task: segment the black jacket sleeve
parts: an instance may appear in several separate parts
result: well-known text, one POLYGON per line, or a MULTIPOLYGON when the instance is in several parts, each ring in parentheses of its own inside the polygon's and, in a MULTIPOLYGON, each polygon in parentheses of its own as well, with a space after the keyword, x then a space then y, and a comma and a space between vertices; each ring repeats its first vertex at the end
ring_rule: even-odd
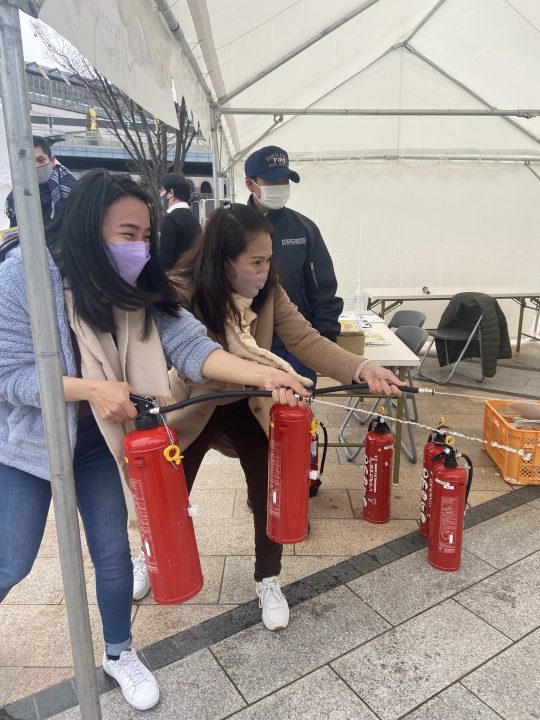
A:
POLYGON ((160 230, 160 237, 159 252, 161 262, 165 270, 169 270, 174 266, 181 254, 187 251, 192 245, 195 239, 201 231, 200 225, 189 209, 179 209, 167 214, 166 214, 161 223, 160 230))
POLYGON ((309 220, 307 238, 308 242, 307 257, 304 269, 305 288, 310 310, 310 319, 313 326, 324 336, 331 340, 335 341, 340 331, 340 327, 338 319, 343 309, 344 304, 342 298, 336 295, 337 291, 337 281, 332 260, 318 227, 309 220))

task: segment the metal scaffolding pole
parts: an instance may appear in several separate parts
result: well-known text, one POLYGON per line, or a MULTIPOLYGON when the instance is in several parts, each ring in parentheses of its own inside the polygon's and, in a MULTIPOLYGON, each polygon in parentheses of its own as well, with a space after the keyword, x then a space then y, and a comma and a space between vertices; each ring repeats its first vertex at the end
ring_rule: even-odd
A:
POLYGON ((219 131, 219 115, 217 109, 213 107, 211 130, 212 160, 213 183, 214 209, 218 209, 220 206, 220 190, 219 186, 220 178, 220 162, 219 131))
POLYGON ((235 108, 225 107, 220 109, 223 115, 264 115, 281 116, 285 115, 304 116, 413 116, 486 117, 509 117, 514 116, 529 119, 540 116, 540 109, 497 109, 493 108, 479 109, 405 109, 401 108, 391 109, 332 108, 235 108))
MULTIPOLYGON (((101 716, 97 688, 93 649, 85 585, 71 454, 62 381, 58 332, 49 276, 42 218, 34 159, 28 108, 19 16, 20 3, 15 0, 0 0, 0 86, 11 172, 23 261, 29 313, 35 354, 51 480, 68 621, 81 717, 85 720, 100 720, 101 716)), ((21 6, 31 9, 30 3, 21 6)))

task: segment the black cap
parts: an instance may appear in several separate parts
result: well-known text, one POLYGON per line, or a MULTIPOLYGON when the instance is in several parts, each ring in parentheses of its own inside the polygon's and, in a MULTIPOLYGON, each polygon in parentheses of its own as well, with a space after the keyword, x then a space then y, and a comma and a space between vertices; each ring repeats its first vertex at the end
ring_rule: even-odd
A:
POLYGON ((289 160, 287 152, 281 148, 276 146, 266 146, 251 154, 245 161, 245 175, 249 178, 255 178, 259 177, 265 180, 277 180, 287 177, 297 184, 300 180, 298 173, 289 169, 289 160))

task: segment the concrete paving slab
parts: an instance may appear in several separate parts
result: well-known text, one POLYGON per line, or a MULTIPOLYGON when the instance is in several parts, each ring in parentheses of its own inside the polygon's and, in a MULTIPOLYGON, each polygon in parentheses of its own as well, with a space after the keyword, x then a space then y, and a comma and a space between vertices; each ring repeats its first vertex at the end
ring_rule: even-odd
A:
MULTIPOLYGON (((392 490, 390 512, 391 519, 400 520, 415 520, 419 517, 420 495, 420 474, 418 477, 418 492, 413 486, 393 485, 392 490)), ((355 490, 349 490, 355 518, 361 518, 363 509, 363 489, 357 489, 355 490)), ((417 471, 421 474, 421 468, 417 471)))
MULTIPOLYGON (((201 555, 200 560, 204 583, 202 590, 194 597, 182 605, 206 605, 219 602, 219 596, 225 561, 225 556, 201 555)), ((137 606, 143 605, 154 604, 151 591, 146 597, 136 603, 137 606)))
MULTIPOLYGON (((156 707, 144 713, 144 718, 164 720, 190 719, 205 720, 220 720, 243 708, 246 704, 208 650, 202 650, 155 673, 160 687, 160 701, 156 707)), ((103 720, 131 720, 142 715, 127 704, 118 688, 101 696, 101 708, 103 720)), ((78 720, 80 716, 79 706, 54 716, 55 720, 78 720)))
MULTIPOLYGON (((244 519, 195 518, 195 528, 199 555, 248 555, 254 553, 254 533, 252 516, 244 519)), ((287 544, 284 548, 284 554, 293 554, 293 547, 287 544)))
MULTIPOLYGON (((2 642, 0 646, 0 666, 39 667, 67 667, 72 665, 71 652, 65 607, 60 605, 48 606, 31 605, 15 606, 2 603, 0 607, 0 627, 2 631, 2 642)), ((89 610, 95 653, 96 664, 100 664, 103 651, 101 622, 97 606, 90 605, 89 610)))
POLYGON ((449 573, 437 570, 427 563, 427 549, 423 549, 382 568, 378 571, 352 581, 348 585, 357 595, 392 624, 396 625, 425 610, 453 595, 461 589, 469 586, 495 572, 494 568, 466 552, 463 552, 461 566, 458 571, 449 573))
POLYGON ((500 716, 459 683, 448 688, 413 712, 405 716, 402 720, 449 720, 449 718, 459 718, 459 720, 500 720, 500 716))
POLYGON ((21 673, 21 667, 0 667, 0 708, 7 704, 14 688, 17 684, 18 679, 21 673))
POLYGON ((251 703, 299 678, 387 629, 389 625, 346 587, 338 587, 292 609, 289 627, 281 633, 271 633, 260 624, 248 629, 234 637, 225 640, 212 647, 212 652, 247 701, 251 703))
POLYGON ((511 643, 508 639, 452 600, 447 600, 335 661, 330 664, 350 687, 384 720, 395 720, 416 707, 461 677, 468 670, 476 667, 495 655, 511 643))
POLYGON ((232 518, 235 495, 235 488, 205 488, 196 485, 193 490, 190 496, 190 503, 198 505, 200 518, 232 518))
POLYGON ((540 714, 540 630, 536 630, 505 651, 462 679, 462 684, 475 694, 506 720, 536 720, 540 714))
POLYGON ((10 692, 5 704, 11 704, 21 699, 55 685, 71 678, 75 675, 73 667, 57 668, 48 668, 26 667, 20 669, 20 673, 10 692))
POLYGON ((527 504, 536 509, 540 510, 540 499, 535 499, 537 500, 534 500, 527 504))
POLYGON ((272 695, 241 711, 234 716, 235 720, 266 720, 273 718, 284 720, 319 720, 323 718, 331 720, 378 720, 366 706, 336 675, 329 667, 325 666, 272 695))
POLYGON ((540 551, 499 572, 456 595, 454 599, 512 639, 517 640, 540 626, 540 551))
MULTIPOLYGON (((250 556, 231 556, 226 560, 219 602, 223 604, 239 604, 251 601, 255 596, 255 586, 253 577, 254 557, 250 556)), ((335 556, 297 556, 285 555, 282 561, 282 570, 280 576, 280 583, 282 587, 343 561, 346 558, 335 556)))
POLYGON ((513 509, 492 519, 482 523, 468 530, 464 535, 463 548, 490 564, 500 569, 536 551, 540 546, 540 514, 538 510, 527 505, 513 509))
POLYGON ((59 558, 55 556, 50 557, 44 556, 38 556, 30 573, 24 580, 12 589, 2 603, 8 605, 21 605, 25 604, 32 605, 58 605, 64 597, 64 592, 59 558))
POLYGON ((342 489, 332 488, 326 485, 320 487, 317 496, 310 499, 309 506, 309 513, 310 519, 319 519, 323 518, 330 519, 336 519, 353 518, 353 512, 348 492, 346 489, 342 489))
POLYGON ((172 606, 148 605, 140 606, 132 626, 133 643, 135 648, 143 648, 157 641, 168 637, 223 613, 235 607, 235 605, 186 605, 172 606))
POLYGON ((340 520, 314 519, 311 523, 311 531, 307 539, 301 544, 295 546, 295 555, 329 555, 350 556, 358 554, 408 533, 417 527, 416 522, 411 520, 392 520, 388 523, 381 525, 375 525, 359 519, 350 520, 346 519, 340 520))

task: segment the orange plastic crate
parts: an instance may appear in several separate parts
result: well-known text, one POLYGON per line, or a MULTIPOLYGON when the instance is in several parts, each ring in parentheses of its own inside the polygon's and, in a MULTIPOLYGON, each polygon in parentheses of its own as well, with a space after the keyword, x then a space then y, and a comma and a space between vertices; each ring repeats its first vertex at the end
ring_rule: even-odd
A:
POLYGON ((531 454, 530 460, 525 460, 522 456, 484 443, 483 448, 498 466, 505 481, 509 483, 519 485, 540 484, 540 430, 527 430, 517 429, 510 426, 511 420, 503 417, 507 408, 518 401, 502 400, 490 400, 485 402, 483 433, 483 439, 487 441, 494 441, 517 450, 521 450, 531 454))

